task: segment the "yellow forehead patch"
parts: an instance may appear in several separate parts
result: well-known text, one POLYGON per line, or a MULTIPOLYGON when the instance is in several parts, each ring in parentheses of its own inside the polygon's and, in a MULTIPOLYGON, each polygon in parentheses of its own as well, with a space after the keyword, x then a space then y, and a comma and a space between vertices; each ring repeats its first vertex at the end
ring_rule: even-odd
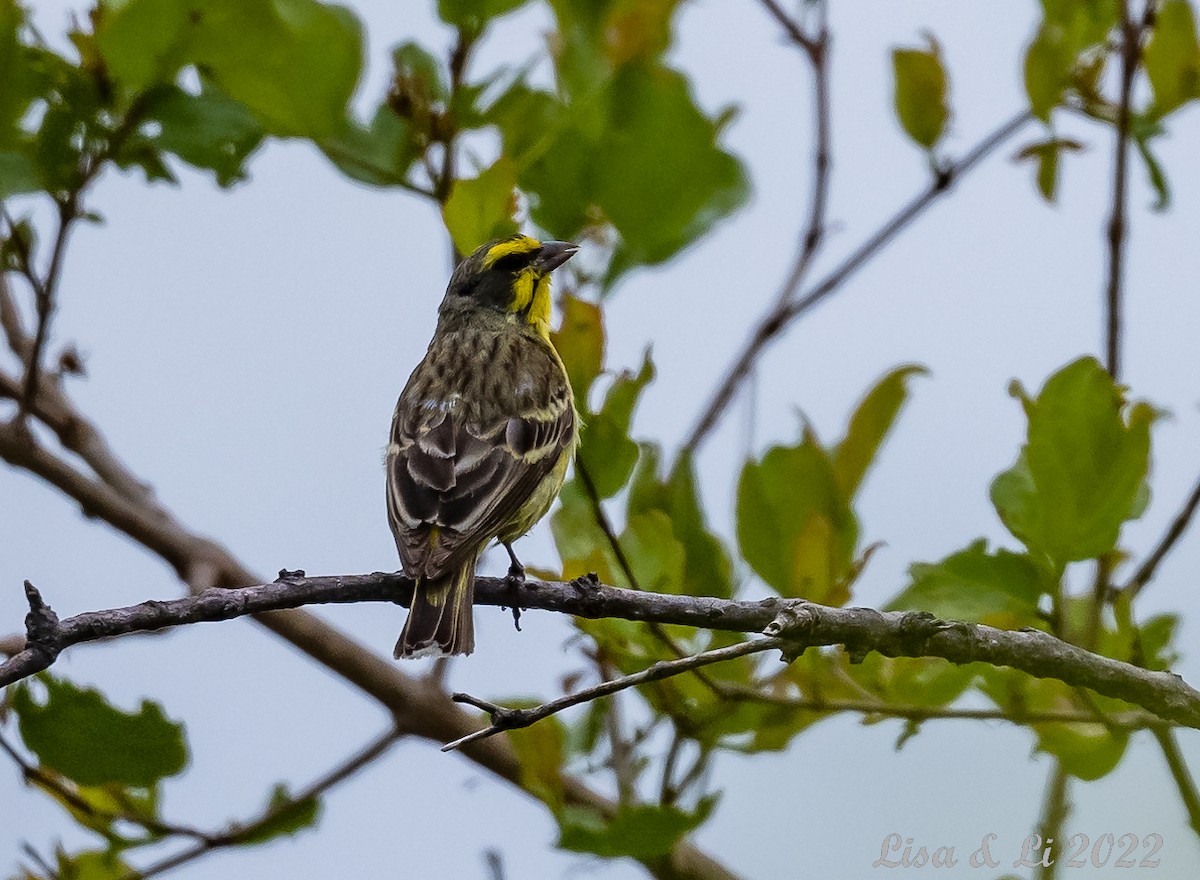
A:
POLYGON ((541 247, 541 243, 532 237, 524 235, 516 235, 492 246, 485 255, 482 262, 482 267, 487 270, 500 259, 508 255, 532 253, 541 247))

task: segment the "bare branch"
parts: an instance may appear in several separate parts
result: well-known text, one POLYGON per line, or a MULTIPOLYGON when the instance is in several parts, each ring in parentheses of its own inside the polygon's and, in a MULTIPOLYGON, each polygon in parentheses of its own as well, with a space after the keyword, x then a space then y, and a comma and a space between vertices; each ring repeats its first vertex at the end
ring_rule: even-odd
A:
POLYGON ((1107 228, 1108 250, 1108 270, 1106 290, 1106 366, 1113 378, 1118 380, 1120 373, 1123 297, 1122 288, 1125 244, 1127 235, 1127 189, 1129 140, 1133 83, 1142 55, 1141 43, 1145 25, 1133 19, 1129 7, 1129 0, 1120 0, 1120 36, 1119 53, 1121 61, 1120 88, 1115 121, 1114 176, 1110 218, 1107 228))
MULTIPOLYGON (((37 395, 42 355, 48 336, 50 322, 53 314, 67 238, 72 227, 79 215, 79 191, 74 191, 67 199, 56 201, 58 223, 46 276, 40 283, 36 282, 35 272, 29 260, 28 247, 17 249, 22 254, 23 270, 36 291, 36 320, 34 337, 27 363, 20 409, 22 414, 27 413, 37 395)), ((10 231, 16 241, 22 238, 21 232, 10 223, 10 231)))
POLYGON ((224 830, 203 835, 199 842, 142 870, 130 874, 125 880, 144 880, 181 866, 221 848, 237 845, 250 839, 288 811, 305 802, 316 799, 353 775, 386 753, 402 734, 399 730, 393 729, 382 734, 365 747, 342 762, 325 775, 287 800, 270 806, 254 819, 235 824, 224 830))
POLYGON ((802 297, 777 303, 760 321, 720 383, 683 446, 684 450, 693 452, 700 447, 734 398, 761 353, 789 324, 838 290, 860 268, 868 262, 952 187, 955 182, 971 171, 1026 124, 1031 117, 1029 111, 1021 111, 986 137, 960 160, 944 168, 923 192, 914 197, 808 292, 802 297))
MULTIPOLYGON (((1070 777, 1060 761, 1056 759, 1047 781, 1044 805, 1039 825, 1039 831, 1042 841, 1062 840, 1063 836, 1061 832, 1071 809, 1069 794, 1070 777)), ((1057 873, 1057 859, 1051 859, 1048 864, 1042 860, 1036 876, 1040 880, 1054 880, 1057 873)))
MULTIPOLYGON (((1140 706, 1165 720, 1200 729, 1200 694, 1173 673, 1151 671, 1086 651, 1039 630, 1006 631, 983 625, 939 620, 925 613, 823 606, 798 600, 745 601, 631 591, 584 579, 568 583, 529 580, 517 588, 503 578, 480 578, 476 582, 476 604, 546 610, 590 618, 608 617, 779 636, 794 650, 820 645, 844 645, 853 655, 875 651, 887 656, 938 657, 960 664, 979 662, 1012 667, 1039 678, 1053 678, 1140 706)), ((215 621, 309 604, 378 601, 409 603, 412 583, 398 573, 313 577, 285 570, 277 582, 238 589, 208 590, 194 597, 81 614, 50 626, 48 615, 31 612, 39 627, 24 651, 0 665, 0 685, 8 684, 48 667, 60 651, 72 645, 135 632, 204 621, 215 621)), ((32 587, 31 608, 41 600, 32 587)), ((680 670, 696 668, 684 657, 680 670)))
POLYGON ((1170 772, 1178 790, 1188 816, 1189 825, 1200 836, 1200 793, 1184 760, 1172 731, 1168 729, 1155 729, 1154 734, 1166 759, 1170 772))
POLYGON ((491 717, 491 725, 442 746, 442 752, 454 750, 468 743, 493 736, 503 731, 523 728, 570 707, 615 694, 624 689, 671 677, 707 665, 776 648, 783 649, 788 647, 788 641, 778 638, 766 638, 741 643, 679 659, 658 662, 644 670, 614 679, 606 680, 592 687, 531 708, 523 709, 506 708, 464 693, 455 693, 452 698, 456 702, 469 704, 488 712, 491 717))
MULTIPOLYGON (((781 25, 791 40, 810 54, 816 51, 816 46, 814 38, 805 33, 801 25, 785 12, 776 0, 760 0, 760 2, 771 16, 781 25)), ((821 2, 823 12, 824 2, 821 2)))
POLYGON ((1187 530, 1200 505, 1200 479, 1198 479, 1183 507, 1171 523, 1168 529, 1159 542, 1122 589, 1133 597, 1137 596, 1141 591, 1154 577, 1160 564, 1187 530))
POLYGON ((1170 723, 1148 713, 1133 711, 1107 715, 1094 711, 1047 710, 1037 711, 1022 708, 1000 709, 973 709, 948 706, 932 706, 888 702, 869 693, 862 699, 827 699, 819 697, 794 697, 763 692, 750 687, 725 686, 724 695, 726 699, 769 703, 802 711, 825 713, 853 712, 872 717, 900 718, 918 722, 940 720, 1002 721, 1019 725, 1039 723, 1102 723, 1111 729, 1127 731, 1171 727, 1170 723))

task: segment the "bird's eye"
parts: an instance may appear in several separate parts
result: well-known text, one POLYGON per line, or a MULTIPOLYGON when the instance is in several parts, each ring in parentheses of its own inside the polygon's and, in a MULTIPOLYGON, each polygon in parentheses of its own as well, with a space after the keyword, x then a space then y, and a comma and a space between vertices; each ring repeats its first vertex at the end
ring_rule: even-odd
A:
POLYGON ((536 252, 524 252, 520 253, 510 253, 498 259, 492 266, 493 269, 502 272, 513 272, 525 268, 530 262, 536 252))

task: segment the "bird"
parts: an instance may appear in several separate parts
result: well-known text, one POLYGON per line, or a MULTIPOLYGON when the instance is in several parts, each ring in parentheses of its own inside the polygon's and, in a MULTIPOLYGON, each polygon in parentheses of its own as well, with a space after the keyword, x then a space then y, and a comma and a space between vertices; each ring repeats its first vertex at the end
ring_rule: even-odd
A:
POLYGON ((579 419, 565 366, 551 340, 551 273, 578 252, 575 244, 517 234, 483 244, 456 266, 441 302, 436 328, 425 356, 412 373, 397 401, 385 458, 388 518, 405 575, 414 582, 413 599, 393 656, 400 658, 470 654, 474 649, 473 600, 476 562, 494 538, 507 549, 511 563, 508 578, 520 583, 525 573, 511 545, 547 513, 562 486, 577 443, 579 419))

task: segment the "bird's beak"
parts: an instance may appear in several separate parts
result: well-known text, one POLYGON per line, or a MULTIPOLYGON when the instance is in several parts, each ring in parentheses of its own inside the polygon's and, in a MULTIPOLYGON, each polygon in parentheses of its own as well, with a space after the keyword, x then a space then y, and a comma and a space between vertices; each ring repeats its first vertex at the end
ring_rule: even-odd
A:
POLYGON ((535 261, 536 267, 544 273, 549 273, 563 264, 568 260, 579 250, 579 246, 573 243, 560 241, 547 241, 542 243, 535 261))

